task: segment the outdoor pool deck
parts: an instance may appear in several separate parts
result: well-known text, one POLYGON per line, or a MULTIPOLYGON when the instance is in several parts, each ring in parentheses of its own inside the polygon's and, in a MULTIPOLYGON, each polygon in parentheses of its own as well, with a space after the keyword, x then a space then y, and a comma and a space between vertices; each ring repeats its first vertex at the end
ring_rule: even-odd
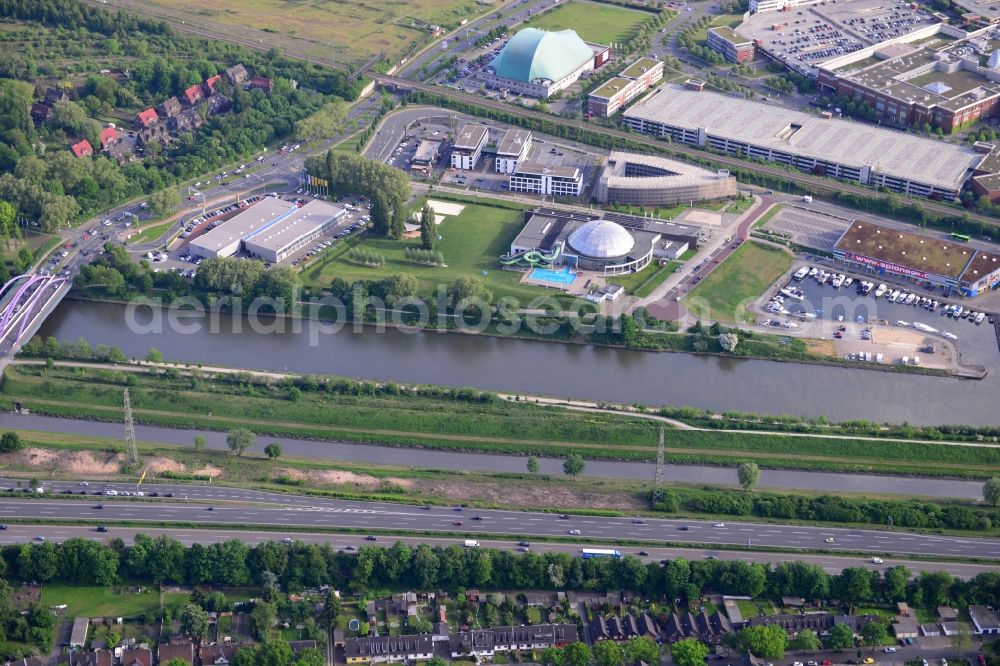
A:
POLYGON ((591 281, 594 276, 570 269, 567 273, 565 268, 554 271, 546 269, 534 268, 525 272, 519 283, 555 289, 574 295, 584 297, 587 293, 585 286, 591 281))

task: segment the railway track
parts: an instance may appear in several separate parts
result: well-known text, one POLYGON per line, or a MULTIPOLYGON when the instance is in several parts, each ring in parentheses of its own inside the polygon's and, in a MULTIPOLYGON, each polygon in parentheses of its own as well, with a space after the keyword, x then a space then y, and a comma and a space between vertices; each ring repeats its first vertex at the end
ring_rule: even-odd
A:
MULTIPOLYGON (((625 132, 621 130, 588 124, 581 121, 556 117, 545 113, 517 107, 486 98, 392 76, 370 71, 366 74, 382 85, 391 86, 397 89, 427 92, 492 110, 547 122, 555 121, 581 131, 599 131, 605 135, 633 142, 646 135, 625 132)), ((806 186, 820 194, 833 195, 844 192, 867 197, 877 193, 874 189, 843 181, 836 181, 796 171, 788 171, 756 162, 749 162, 732 156, 707 152, 682 143, 669 143, 670 150, 693 160, 710 160, 721 165, 752 171, 806 186)), ((926 211, 948 216, 968 214, 971 219, 994 226, 1000 226, 1000 221, 954 206, 944 204, 927 199, 898 195, 903 203, 919 204, 926 211)))

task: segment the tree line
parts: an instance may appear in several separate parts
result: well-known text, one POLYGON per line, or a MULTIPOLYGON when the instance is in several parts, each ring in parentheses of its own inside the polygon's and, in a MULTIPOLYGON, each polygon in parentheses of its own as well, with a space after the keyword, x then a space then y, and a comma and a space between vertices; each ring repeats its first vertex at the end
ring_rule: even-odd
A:
POLYGON ((801 596, 809 600, 836 598, 847 604, 906 601, 919 606, 932 607, 948 603, 958 605, 1000 603, 1000 573, 986 572, 964 581, 944 572, 922 572, 910 581, 911 572, 901 564, 883 573, 864 567, 845 568, 840 574, 828 574, 821 566, 797 561, 779 563, 773 568, 765 564, 717 560, 688 561, 682 558, 646 563, 634 557, 585 559, 566 553, 520 553, 482 548, 411 546, 398 542, 390 547, 363 547, 354 555, 336 551, 330 545, 266 542, 252 546, 237 540, 187 547, 171 537, 138 535, 131 546, 116 537, 106 545, 86 539, 4 546, 0 560, 0 574, 10 579, 88 585, 110 585, 127 578, 174 584, 228 586, 281 584, 291 592, 327 585, 360 594, 387 588, 445 589, 455 591, 465 588, 498 589, 598 590, 623 589, 658 598, 697 601, 705 591, 760 597, 801 596))
MULTIPOLYGON (((926 529, 944 528, 971 531, 990 531, 993 527, 994 510, 987 508, 901 500, 870 500, 849 498, 835 495, 807 496, 764 493, 738 493, 708 490, 693 492, 671 489, 653 504, 654 509, 669 512, 684 511, 717 515, 748 516, 794 520, 881 525, 926 529)), ((1000 503, 1000 482, 994 482, 997 492, 996 496, 990 495, 990 504, 1000 503)))

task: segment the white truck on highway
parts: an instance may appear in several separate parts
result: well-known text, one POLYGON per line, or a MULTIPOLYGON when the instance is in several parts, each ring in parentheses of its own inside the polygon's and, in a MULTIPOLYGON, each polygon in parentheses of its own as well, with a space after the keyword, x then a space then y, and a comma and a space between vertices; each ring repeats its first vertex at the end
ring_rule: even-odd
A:
POLYGON ((472 548, 479 547, 480 543, 476 540, 465 540, 464 542, 464 546, 468 548, 472 548))

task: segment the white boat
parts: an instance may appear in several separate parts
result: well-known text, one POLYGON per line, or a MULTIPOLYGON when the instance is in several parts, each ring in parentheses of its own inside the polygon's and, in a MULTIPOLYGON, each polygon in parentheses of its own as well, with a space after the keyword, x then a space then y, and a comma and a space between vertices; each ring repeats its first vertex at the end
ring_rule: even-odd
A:
POLYGON ((895 323, 896 326, 903 327, 909 327, 910 323, 904 320, 897 320, 895 323))
POLYGON ((832 283, 832 287, 839 288, 843 285, 844 277, 843 275, 838 274, 833 277, 832 283))
POLYGON ((960 317, 964 309, 961 305, 955 305, 955 306, 951 313, 953 317, 958 318, 960 317))
POLYGON ((816 314, 809 312, 795 312, 790 315, 799 319, 807 321, 811 321, 816 319, 816 314))
POLYGON ((982 322, 985 318, 986 314, 981 312, 976 315, 975 322, 978 325, 982 323, 982 322))
POLYGON ((883 296, 888 288, 885 284, 879 284, 875 292, 875 297, 878 298, 883 296))
POLYGON ((809 269, 808 273, 808 277, 814 277, 818 274, 819 270, 818 268, 814 267, 813 267, 809 269))
POLYGON ((953 340, 957 340, 958 338, 957 336, 949 332, 945 331, 941 331, 941 335, 945 337, 953 340))
POLYGON ((854 281, 852 277, 846 277, 843 283, 844 288, 848 287, 852 285, 854 281))
POLYGON ((793 274, 792 278, 796 281, 800 281, 804 279, 809 273, 809 267, 803 266, 793 274))
POLYGON ((914 328, 923 332, 930 333, 937 333, 938 330, 928 325, 924 324, 920 322, 914 322, 913 325, 914 328))
POLYGON ((916 295, 911 293, 912 294, 908 294, 904 302, 905 302, 906 305, 911 305, 917 297, 916 295))
POLYGON ((796 300, 804 300, 805 296, 804 292, 801 290, 793 287, 790 285, 781 289, 779 293, 783 296, 796 300))

